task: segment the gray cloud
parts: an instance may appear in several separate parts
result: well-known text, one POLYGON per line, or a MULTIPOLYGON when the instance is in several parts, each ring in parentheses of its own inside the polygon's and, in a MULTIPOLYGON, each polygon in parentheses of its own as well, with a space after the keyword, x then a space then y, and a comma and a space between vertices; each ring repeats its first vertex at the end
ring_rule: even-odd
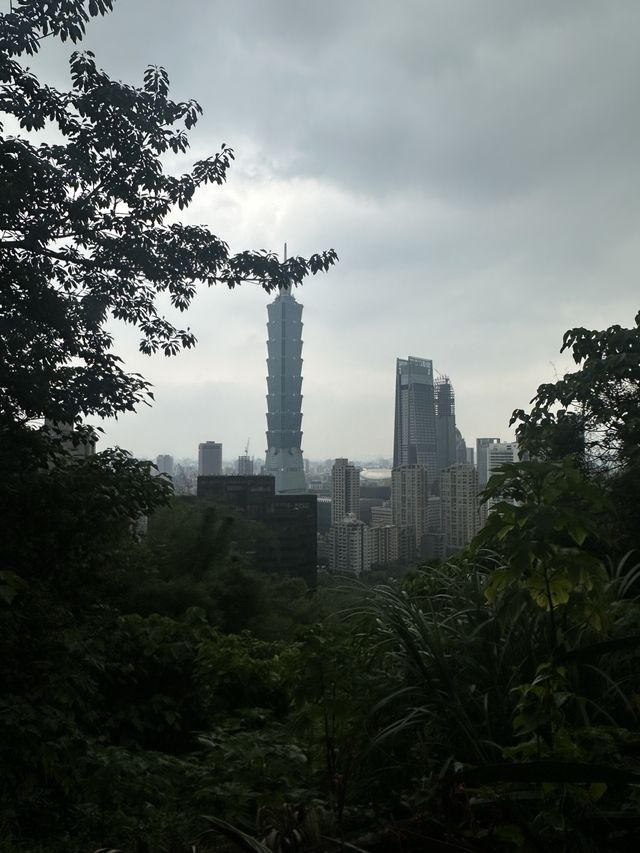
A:
MULTIPOLYGON (((313 280, 298 294, 305 307, 305 451, 313 456, 389 454, 391 444, 394 358, 409 354, 431 357, 456 385, 460 426, 470 441, 478 434, 505 435, 509 413, 566 364, 557 354, 563 331, 573 325, 629 324, 638 306, 637 273, 640 256, 640 115, 635 88, 640 75, 640 6, 633 0, 537 0, 401 0, 393 4, 376 0, 241 0, 119 1, 112 16, 91 23, 85 45, 114 76, 138 81, 149 62, 167 66, 176 98, 197 97, 206 113, 191 137, 194 157, 214 151, 222 140, 236 147, 238 161, 226 189, 204 192, 187 215, 190 221, 207 222, 235 248, 280 248, 284 240, 299 254, 333 246, 342 258, 339 267, 322 280, 313 280)), ((240 451, 249 433, 255 448, 263 447, 266 295, 249 290, 202 292, 188 320, 200 338, 199 348, 173 361, 141 359, 132 334, 118 334, 129 364, 155 381, 158 401, 154 409, 107 427, 107 436, 140 452, 192 453, 198 439, 221 438, 230 455, 240 451)), ((65 78, 64 50, 51 42, 34 65, 60 86, 65 78)))

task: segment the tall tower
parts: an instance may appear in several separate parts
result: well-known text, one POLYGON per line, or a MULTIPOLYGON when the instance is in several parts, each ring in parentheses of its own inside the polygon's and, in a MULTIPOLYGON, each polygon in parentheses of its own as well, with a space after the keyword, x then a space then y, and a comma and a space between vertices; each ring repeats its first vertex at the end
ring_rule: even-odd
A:
POLYGON ((437 453, 437 465, 438 471, 457 462, 457 443, 455 417, 455 398, 452 385, 448 376, 439 376, 435 382, 436 433, 437 453))
POLYGON ((332 500, 331 511, 331 519, 332 525, 342 522, 347 515, 351 514, 358 520, 360 513, 359 503, 360 499, 360 470, 345 458, 337 458, 332 468, 331 477, 331 496, 332 500))
POLYGON ((301 449, 302 361, 302 305, 296 301, 289 288, 282 288, 273 302, 268 305, 267 412, 267 452, 264 473, 275 477, 275 489, 278 494, 291 494, 304 493, 306 489, 303 458, 301 449))
POLYGON ((429 484, 437 484, 437 462, 436 417, 432 360, 411 357, 396 360, 396 384, 393 467, 418 464, 426 468, 429 484))

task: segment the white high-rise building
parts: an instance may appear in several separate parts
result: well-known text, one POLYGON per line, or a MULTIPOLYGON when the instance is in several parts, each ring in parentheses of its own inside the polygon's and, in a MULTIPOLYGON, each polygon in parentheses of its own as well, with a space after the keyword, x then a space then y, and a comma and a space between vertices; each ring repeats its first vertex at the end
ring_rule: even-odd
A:
POLYGON ((360 489, 360 470, 346 458, 336 458, 331 473, 331 497, 332 501, 331 512, 331 525, 340 524, 347 515, 351 515, 355 518, 359 519, 360 489))
POLYGON ((160 474, 165 474, 171 477, 174 475, 174 461, 173 456, 166 454, 157 455, 156 466, 160 474))
POLYGON ((488 449, 493 445, 500 444, 500 438, 477 438, 476 443, 476 463, 478 474, 478 484, 480 490, 484 489, 488 480, 488 449))
POLYGON ((501 465, 518 462, 518 447, 517 442, 513 442, 505 443, 501 442, 488 445, 485 449, 486 454, 487 476, 487 482, 490 480, 491 476, 497 472, 501 465))
POLYGON ((329 532, 329 566, 332 571, 357 576, 371 568, 370 529, 352 514, 348 514, 340 521, 332 526, 329 532))
POLYGON ((428 476, 426 467, 419 464, 403 465, 392 469, 392 477, 391 498, 393 522, 398 527, 408 526, 414 529, 416 549, 420 553, 423 537, 427 530, 428 506, 428 476))
MULTIPOLYGON (((517 462, 519 457, 517 442, 505 443, 501 442, 489 445, 484 449, 486 453, 487 483, 493 475, 497 473, 502 465, 517 462)), ((492 498, 481 506, 481 512, 482 522, 485 522, 493 506, 500 502, 501 498, 492 498)))
POLYGON ((451 554, 467 546, 482 526, 479 510, 478 487, 478 473, 473 466, 459 463, 448 467, 440 472, 440 507, 444 545, 447 554, 451 554))
POLYGON ((369 548, 369 552, 371 564, 385 565, 396 562, 400 559, 400 538, 401 530, 396 525, 388 524, 371 526, 368 530, 369 548))
POLYGON ((212 441, 208 441, 199 444, 198 453, 198 476, 214 476, 222 474, 222 444, 212 441))

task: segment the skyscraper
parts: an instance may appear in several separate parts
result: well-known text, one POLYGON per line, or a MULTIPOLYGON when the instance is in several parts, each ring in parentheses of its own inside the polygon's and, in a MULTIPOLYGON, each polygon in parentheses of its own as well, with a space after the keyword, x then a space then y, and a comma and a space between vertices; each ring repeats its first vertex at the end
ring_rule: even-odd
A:
POLYGON ((212 441, 208 441, 199 444, 198 453, 198 476, 213 476, 222 474, 222 444, 212 441))
POLYGON ((336 458, 331 473, 331 521, 332 525, 342 522, 347 515, 351 514, 357 519, 360 513, 360 470, 346 458, 336 458))
POLYGON ((437 453, 437 467, 438 471, 457 462, 457 434, 455 419, 455 398, 452 385, 448 376, 439 376, 435 382, 436 439, 437 453))
POLYGON ((289 288, 282 288, 273 302, 268 305, 267 412, 267 452, 264 473, 275 477, 275 486, 277 494, 289 494, 304 493, 306 489, 303 459, 301 448, 302 400, 302 305, 295 300, 289 288))
POLYGON ((430 485, 437 483, 437 456, 436 417, 432 360, 410 357, 396 360, 396 382, 393 467, 418 464, 425 467, 430 485))

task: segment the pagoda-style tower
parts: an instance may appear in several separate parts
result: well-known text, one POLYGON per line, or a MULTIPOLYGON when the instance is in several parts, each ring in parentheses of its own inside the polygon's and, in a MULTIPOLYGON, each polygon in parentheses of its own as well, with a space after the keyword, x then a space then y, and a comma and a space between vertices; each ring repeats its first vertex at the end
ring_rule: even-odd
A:
POLYGON ((275 476, 275 491, 280 494, 306 493, 303 458, 301 449, 302 359, 302 305, 296 301, 289 288, 282 288, 278 296, 268 305, 267 412, 267 449, 265 474, 275 476))

